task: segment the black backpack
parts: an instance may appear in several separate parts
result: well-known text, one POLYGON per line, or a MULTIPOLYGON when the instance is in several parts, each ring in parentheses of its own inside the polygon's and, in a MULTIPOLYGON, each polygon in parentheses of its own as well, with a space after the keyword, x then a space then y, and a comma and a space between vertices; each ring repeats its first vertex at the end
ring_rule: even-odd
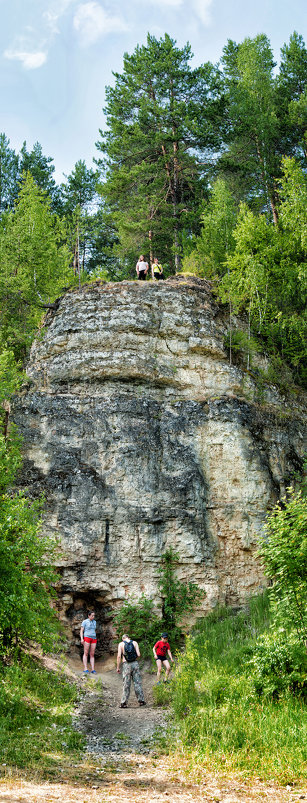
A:
POLYGON ((129 663, 137 660, 137 654, 132 640, 128 641, 130 642, 124 642, 124 656, 127 662, 129 663))

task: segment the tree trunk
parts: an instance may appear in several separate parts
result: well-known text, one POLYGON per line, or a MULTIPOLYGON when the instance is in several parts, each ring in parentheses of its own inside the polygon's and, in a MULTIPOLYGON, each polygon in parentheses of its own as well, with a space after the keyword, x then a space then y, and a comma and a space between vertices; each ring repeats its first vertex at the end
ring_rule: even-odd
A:
POLYGON ((152 230, 149 230, 148 234, 149 242, 149 247, 150 261, 150 265, 154 264, 153 263, 153 255, 152 244, 153 234, 152 230))

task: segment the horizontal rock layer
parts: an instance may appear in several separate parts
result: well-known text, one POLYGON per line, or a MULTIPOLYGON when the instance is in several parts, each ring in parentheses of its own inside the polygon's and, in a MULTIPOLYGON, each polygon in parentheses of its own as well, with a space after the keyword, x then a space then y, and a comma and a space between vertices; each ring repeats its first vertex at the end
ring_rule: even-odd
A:
POLYGON ((21 481, 35 493, 44 492, 47 502, 45 530, 59 535, 62 543, 60 605, 75 639, 87 604, 96 606, 101 631, 100 646, 107 650, 111 636, 110 624, 113 609, 128 596, 144 593, 160 603, 157 588, 158 568, 162 552, 171 545, 180 553, 180 578, 198 582, 206 592, 204 611, 220 602, 238 606, 264 583, 255 552, 268 505, 272 504, 301 464, 306 444, 303 411, 298 405, 287 406, 274 388, 261 389, 261 405, 257 385, 249 374, 230 364, 223 344, 228 326, 223 312, 213 301, 208 283, 198 280, 181 281, 173 279, 163 283, 139 283, 95 284, 67 294, 47 316, 39 337, 33 346, 27 371, 32 383, 15 401, 14 418, 23 434, 25 459, 21 481))

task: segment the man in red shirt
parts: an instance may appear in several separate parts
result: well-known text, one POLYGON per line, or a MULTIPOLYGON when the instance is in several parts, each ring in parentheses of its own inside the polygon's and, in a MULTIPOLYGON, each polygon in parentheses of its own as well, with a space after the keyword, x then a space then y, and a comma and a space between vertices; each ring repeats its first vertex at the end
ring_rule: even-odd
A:
POLYGON ((154 657, 157 663, 157 683, 161 682, 160 681, 160 677, 161 673, 162 665, 166 668, 166 680, 168 680, 168 677, 171 670, 170 664, 166 657, 167 653, 172 663, 174 662, 168 641, 168 633, 162 633, 161 640, 157 641, 153 648, 154 657))

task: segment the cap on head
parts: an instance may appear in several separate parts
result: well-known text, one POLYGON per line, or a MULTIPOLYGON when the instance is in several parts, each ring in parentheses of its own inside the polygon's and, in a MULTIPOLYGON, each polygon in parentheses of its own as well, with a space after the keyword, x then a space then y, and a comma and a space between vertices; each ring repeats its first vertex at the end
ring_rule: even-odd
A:
POLYGON ((168 633, 165 632, 161 634, 161 637, 164 638, 168 638, 168 633))
POLYGON ((124 640, 125 639, 129 639, 129 636, 127 634, 123 634, 122 639, 124 640))

